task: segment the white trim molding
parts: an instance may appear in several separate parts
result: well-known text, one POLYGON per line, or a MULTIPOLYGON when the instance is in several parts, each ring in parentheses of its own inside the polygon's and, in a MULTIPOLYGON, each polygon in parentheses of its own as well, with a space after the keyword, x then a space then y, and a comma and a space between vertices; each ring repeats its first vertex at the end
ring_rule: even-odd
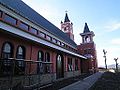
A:
POLYGON ((81 58, 87 59, 87 58, 81 55, 67 50, 61 47, 49 42, 38 37, 32 35, 19 29, 7 24, 3 22, 0 22, 0 27, 1 29, 0 30, 4 30, 12 33, 20 36, 28 39, 36 42, 50 47, 64 52, 81 58))

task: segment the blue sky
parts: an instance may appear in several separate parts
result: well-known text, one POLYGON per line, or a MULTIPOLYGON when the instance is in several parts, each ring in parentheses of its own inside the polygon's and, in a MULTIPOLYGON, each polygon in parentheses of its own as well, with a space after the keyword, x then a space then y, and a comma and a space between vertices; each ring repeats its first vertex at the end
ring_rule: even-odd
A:
MULTIPOLYGON (((95 35, 94 40, 96 44, 97 53, 98 63, 99 66, 104 66, 103 50, 104 48, 107 52, 107 63, 108 65, 113 64, 115 64, 114 58, 118 58, 117 57, 120 59, 120 53, 119 55, 120 47, 120 15, 119 11, 120 7, 120 0, 23 0, 23 1, 40 14, 55 25, 59 28, 60 28, 60 24, 61 20, 63 21, 65 16, 65 12, 67 9, 69 18, 73 24, 73 30, 75 38, 75 42, 78 44, 82 43, 81 42, 81 38, 79 34, 83 32, 83 30, 85 22, 87 22, 90 30, 93 31, 94 31, 95 35)), ((119 64, 120 62, 120 60, 118 60, 119 64)))

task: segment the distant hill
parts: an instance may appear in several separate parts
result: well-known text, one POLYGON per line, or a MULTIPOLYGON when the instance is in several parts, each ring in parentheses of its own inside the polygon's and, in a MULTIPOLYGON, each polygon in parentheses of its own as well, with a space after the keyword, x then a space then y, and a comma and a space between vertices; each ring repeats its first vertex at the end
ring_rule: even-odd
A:
MULTIPOLYGON (((112 65, 108 65, 108 68, 116 68, 116 65, 114 64, 110 64, 112 65)), ((118 65, 118 68, 120 68, 120 65, 118 65)))

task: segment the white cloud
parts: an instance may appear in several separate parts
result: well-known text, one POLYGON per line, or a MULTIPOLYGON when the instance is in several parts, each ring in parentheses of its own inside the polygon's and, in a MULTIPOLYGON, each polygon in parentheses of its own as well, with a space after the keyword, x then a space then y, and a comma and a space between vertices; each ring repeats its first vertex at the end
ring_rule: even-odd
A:
POLYGON ((111 20, 113 21, 109 21, 109 23, 106 23, 108 24, 104 26, 105 29, 109 32, 110 32, 120 29, 120 22, 119 21, 111 20))
POLYGON ((53 6, 49 5, 49 3, 45 3, 45 1, 43 1, 41 2, 45 4, 42 4, 38 1, 40 0, 33 1, 35 0, 29 0, 31 1, 27 0, 21 0, 23 1, 27 4, 33 9, 45 18, 49 21, 54 24, 58 27, 60 27, 60 22, 61 22, 60 18, 57 17, 61 17, 58 10, 56 10, 58 9, 53 6), (59 20, 59 21, 58 22, 58 20, 59 20))
POLYGON ((113 39, 112 38, 111 43, 116 45, 120 45, 120 38, 115 38, 117 39, 113 39))

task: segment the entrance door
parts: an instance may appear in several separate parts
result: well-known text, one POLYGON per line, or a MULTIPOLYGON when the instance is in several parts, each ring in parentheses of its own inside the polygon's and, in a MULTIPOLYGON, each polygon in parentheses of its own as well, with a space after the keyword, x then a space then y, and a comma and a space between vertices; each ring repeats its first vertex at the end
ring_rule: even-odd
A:
POLYGON ((64 60, 62 55, 58 54, 56 58, 56 78, 58 79, 59 78, 63 78, 64 76, 64 60))
POLYGON ((89 61, 87 60, 81 59, 81 73, 88 73, 89 71, 89 61))

